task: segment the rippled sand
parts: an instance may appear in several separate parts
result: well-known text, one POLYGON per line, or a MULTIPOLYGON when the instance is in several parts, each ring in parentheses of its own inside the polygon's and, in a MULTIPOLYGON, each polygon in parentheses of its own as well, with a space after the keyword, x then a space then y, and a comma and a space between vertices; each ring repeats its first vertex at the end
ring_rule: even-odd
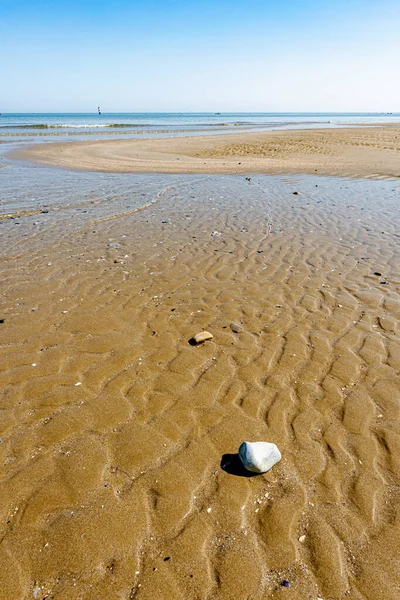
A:
POLYGON ((186 176, 107 176, 95 181, 72 172, 45 194, 40 186, 5 207, 0 227, 2 260, 1 349, 1 593, 1 598, 109 599, 258 599, 262 598, 392 600, 399 598, 399 450, 400 369, 399 332, 400 299, 398 207, 400 187, 397 182, 300 177, 186 176), (282 461, 267 474, 248 478, 223 465, 244 439, 274 441, 282 451, 282 461), (197 348, 187 340, 205 328, 215 337, 197 348), (84 191, 66 205, 63 193, 75 184, 84 191), (228 328, 232 320, 244 327, 238 335, 228 328))
POLYGON ((385 127, 369 127, 274 131, 206 136, 166 138, 160 139, 127 139, 39 144, 18 153, 17 157, 50 165, 82 170, 112 172, 199 173, 314 173, 337 176, 400 177, 400 126, 393 125, 385 127))

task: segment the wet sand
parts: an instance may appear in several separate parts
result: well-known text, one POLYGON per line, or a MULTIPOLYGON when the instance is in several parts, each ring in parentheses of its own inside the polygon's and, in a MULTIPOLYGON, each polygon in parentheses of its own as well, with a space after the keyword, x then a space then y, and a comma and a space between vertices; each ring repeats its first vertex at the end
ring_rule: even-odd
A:
MULTIPOLYGON (((235 599, 392 600, 399 598, 400 368, 399 324, 400 304, 398 205, 400 188, 397 182, 352 180, 305 176, 266 177, 198 176, 104 176, 101 199, 89 186, 67 206, 61 203, 69 180, 61 180, 45 210, 29 189, 24 200, 4 208, 0 242, 2 275, 0 370, 1 383, 1 598, 109 599, 235 599), (247 478, 235 468, 235 454, 242 440, 276 442, 283 460, 266 474, 247 478), (189 345, 189 338, 206 328, 215 338, 198 347, 189 345), (241 334, 230 331, 231 321, 243 326, 241 334)), ((83 185, 80 178, 95 175, 72 173, 70 185, 83 185)))
POLYGON ((16 157, 41 163, 71 169, 112 172, 199 173, 303 173, 346 176, 391 177, 400 177, 400 127, 395 125, 383 127, 366 128, 368 127, 274 131, 206 136, 153 139, 127 139, 56 143, 34 146, 19 152, 16 157))

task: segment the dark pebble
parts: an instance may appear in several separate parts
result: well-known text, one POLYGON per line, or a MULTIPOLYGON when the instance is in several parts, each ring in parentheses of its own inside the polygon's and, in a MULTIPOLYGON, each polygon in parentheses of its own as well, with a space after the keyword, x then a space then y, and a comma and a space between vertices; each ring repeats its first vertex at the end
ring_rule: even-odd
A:
POLYGON ((386 281, 381 281, 380 284, 384 285, 388 285, 390 283, 386 281))
POLYGON ((0 319, 0 324, 2 324, 6 321, 4 319, 0 319))
POLYGON ((165 557, 164 560, 165 562, 170 560, 171 557, 169 556, 165 557))
POLYGON ((294 194, 292 195, 297 195, 300 193, 296 191, 292 193, 294 194))
POLYGON ((374 272, 374 275, 379 276, 383 275, 379 272, 374 272))
POLYGON ((281 583, 281 586, 286 587, 290 587, 290 583, 289 581, 285 579, 285 581, 284 579, 281 583))

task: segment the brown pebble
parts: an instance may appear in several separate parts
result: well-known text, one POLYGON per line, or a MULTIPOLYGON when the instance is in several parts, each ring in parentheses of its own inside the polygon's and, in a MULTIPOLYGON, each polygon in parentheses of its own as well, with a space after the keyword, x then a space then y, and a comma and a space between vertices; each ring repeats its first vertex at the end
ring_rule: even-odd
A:
POLYGON ((243 331, 243 327, 237 324, 232 322, 230 325, 230 329, 235 333, 239 333, 243 331))
POLYGON ((192 338, 195 343, 198 344, 204 342, 213 338, 213 335, 207 331, 204 331, 197 334, 192 338))

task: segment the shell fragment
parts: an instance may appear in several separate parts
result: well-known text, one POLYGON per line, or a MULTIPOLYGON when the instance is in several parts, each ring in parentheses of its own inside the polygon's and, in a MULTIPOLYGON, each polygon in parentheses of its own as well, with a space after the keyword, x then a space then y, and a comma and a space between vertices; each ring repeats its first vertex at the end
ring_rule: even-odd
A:
POLYGON ((213 335, 207 331, 204 331, 197 334, 192 338, 196 344, 198 344, 204 342, 213 338, 213 335))

